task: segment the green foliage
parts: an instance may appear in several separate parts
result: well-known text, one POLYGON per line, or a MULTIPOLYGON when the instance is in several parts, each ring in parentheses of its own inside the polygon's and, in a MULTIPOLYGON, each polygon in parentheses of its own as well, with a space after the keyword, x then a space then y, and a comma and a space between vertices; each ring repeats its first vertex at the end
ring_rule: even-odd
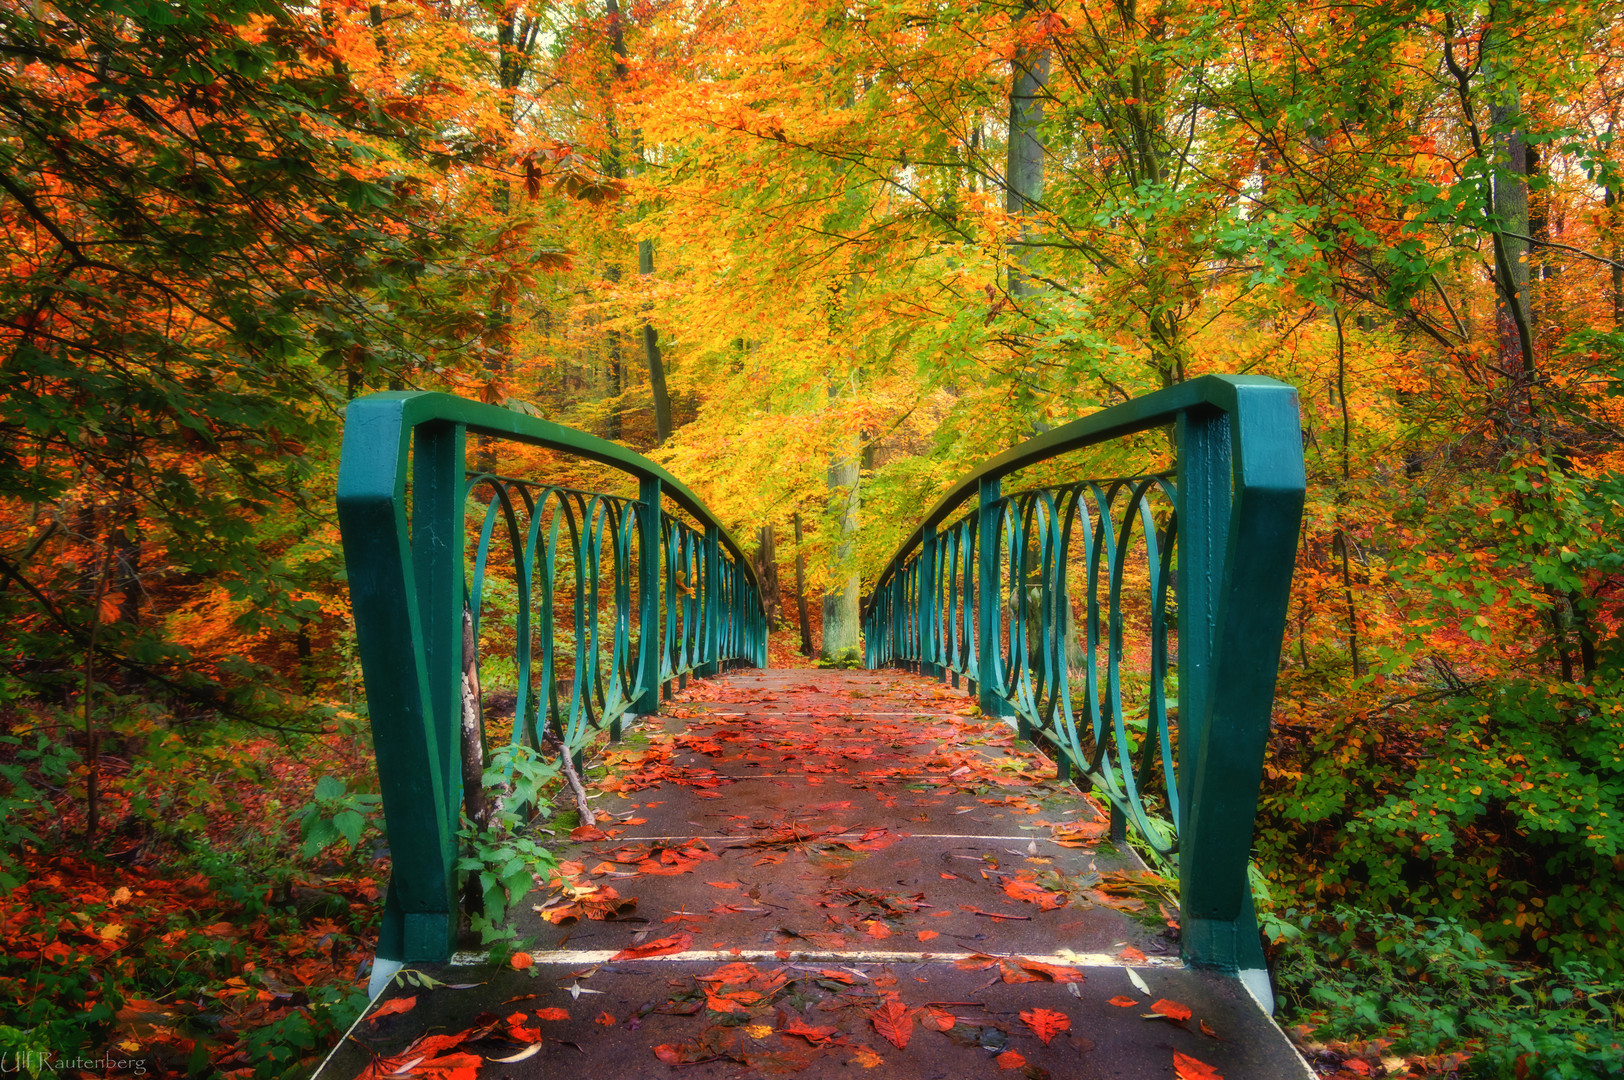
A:
POLYGON ((1470 1048, 1460 1075, 1487 1078, 1516 1075, 1549 1080, 1616 1076, 1624 1064, 1619 1023, 1624 1019, 1624 980, 1603 978, 1583 962, 1567 965, 1554 972, 1512 965, 1494 957, 1478 937, 1456 922, 1340 908, 1321 921, 1292 911, 1275 923, 1276 939, 1283 943, 1274 972, 1288 1022, 1308 1023, 1317 1041, 1362 1040, 1378 1032, 1393 1040, 1392 1049, 1406 1055, 1427 1055, 1470 1048))
POLYGON ((375 816, 382 798, 377 794, 350 791, 345 781, 333 776, 324 776, 317 782, 315 797, 302 811, 299 826, 302 841, 301 856, 309 859, 342 840, 354 852, 359 850, 362 836, 367 830, 376 828, 375 816))
POLYGON ((523 744, 498 749, 484 775, 487 797, 497 800, 489 820, 482 828, 465 820, 460 834, 465 852, 456 869, 474 876, 482 909, 470 918, 470 926, 481 934, 483 944, 513 940, 517 933, 505 923, 512 904, 529 893, 537 875, 551 875, 558 867, 554 855, 525 830, 531 820, 530 809, 545 817, 547 807, 541 796, 558 781, 562 767, 559 759, 543 756, 523 744))
POLYGON ((1302 750, 1301 777, 1288 789, 1265 794, 1260 841, 1261 859, 1287 873, 1304 894, 1459 922, 1503 955, 1568 963, 1586 960, 1614 976, 1624 971, 1624 956, 1611 947, 1624 923, 1624 685, 1615 674, 1590 686, 1526 680, 1493 685, 1470 698, 1417 707, 1403 722, 1372 725, 1366 716, 1348 716, 1316 732, 1302 750))
POLYGON ((23 844, 43 844, 42 838, 34 831, 35 819, 51 811, 49 795, 42 787, 64 787, 78 755, 68 746, 55 742, 43 733, 36 733, 28 740, 10 735, 0 736, 0 893, 24 885, 24 879, 14 869, 13 859, 20 854, 23 844))
POLYGON ((249 1056, 255 1062, 254 1073, 256 1080, 276 1080, 308 1075, 308 1056, 333 1045, 361 1014, 370 1000, 365 992, 357 987, 330 984, 310 988, 308 1005, 290 1011, 283 1017, 246 1033, 244 1040, 249 1056))

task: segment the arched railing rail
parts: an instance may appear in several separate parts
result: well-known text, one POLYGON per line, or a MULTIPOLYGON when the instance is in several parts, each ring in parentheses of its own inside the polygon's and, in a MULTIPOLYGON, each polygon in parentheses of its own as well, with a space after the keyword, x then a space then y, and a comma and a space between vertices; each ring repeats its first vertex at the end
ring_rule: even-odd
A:
POLYGON ((625 715, 656 713, 661 689, 674 679, 713 674, 728 665, 766 663, 766 615, 753 567, 735 540, 694 494, 658 465, 612 442, 510 410, 438 393, 391 392, 356 399, 348 409, 338 484, 338 510, 393 867, 377 954, 389 960, 439 960, 450 956, 456 925, 456 871, 462 784, 465 648, 500 644, 503 680, 513 691, 510 742, 539 746, 548 734, 572 754, 603 731, 617 739, 625 715), (638 479, 638 496, 592 492, 468 468, 468 435, 550 449, 615 466, 638 479))
POLYGON ((1181 899, 1181 947, 1189 963, 1248 972, 1263 967, 1248 877, 1250 845, 1306 483, 1295 390, 1270 378, 1209 375, 1102 411, 1018 445, 971 472, 934 505, 879 576, 863 610, 867 665, 906 664, 940 677, 968 678, 985 714, 1010 717, 1022 735, 1053 747, 1063 776, 1072 772, 1112 805, 1114 831, 1129 823, 1154 850, 1178 861, 1181 899), (1003 477, 1062 454, 1167 425, 1175 429, 1176 467, 1169 473, 1063 483, 1005 495, 1003 477))

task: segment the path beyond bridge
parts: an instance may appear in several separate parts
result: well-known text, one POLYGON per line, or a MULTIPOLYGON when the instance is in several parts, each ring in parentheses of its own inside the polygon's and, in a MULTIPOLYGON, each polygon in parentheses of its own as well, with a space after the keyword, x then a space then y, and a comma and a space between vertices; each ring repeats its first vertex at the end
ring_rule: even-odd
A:
POLYGON ((517 905, 530 966, 489 966, 479 954, 408 966, 337 1047, 316 1077, 575 1077, 587 1080, 779 1076, 969 1079, 976 1076, 1275 1079, 1311 1076, 1278 1027, 1234 976, 1188 968, 1179 961, 1177 891, 1109 838, 1107 817, 1003 721, 982 717, 972 698, 935 680, 895 671, 738 670, 690 687, 604 752, 610 773, 595 785, 598 823, 578 829, 559 853, 568 876, 517 905))

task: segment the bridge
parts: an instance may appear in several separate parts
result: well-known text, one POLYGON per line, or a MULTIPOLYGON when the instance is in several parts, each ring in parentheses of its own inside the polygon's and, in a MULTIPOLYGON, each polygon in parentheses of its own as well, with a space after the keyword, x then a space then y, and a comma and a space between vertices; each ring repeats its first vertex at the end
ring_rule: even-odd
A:
POLYGON ((1053 429, 979 466, 927 510, 877 579, 863 609, 866 672, 769 670, 762 589, 745 551, 697 496, 658 465, 616 444, 516 412, 435 393, 382 393, 355 401, 348 416, 337 497, 392 863, 367 1011, 318 1070, 318 1077, 853 1075, 947 1077, 974 1075, 1275 1078, 1311 1075, 1276 1025, 1253 905, 1249 853, 1305 484, 1293 389, 1258 377, 1204 376, 1053 429), (625 477, 618 491, 588 491, 497 471, 496 461, 569 462, 606 464, 625 477), (560 773, 579 790, 569 815, 535 815, 539 781, 560 773), (1078 452, 1095 448, 1146 466, 1116 477, 1076 476, 1078 452))

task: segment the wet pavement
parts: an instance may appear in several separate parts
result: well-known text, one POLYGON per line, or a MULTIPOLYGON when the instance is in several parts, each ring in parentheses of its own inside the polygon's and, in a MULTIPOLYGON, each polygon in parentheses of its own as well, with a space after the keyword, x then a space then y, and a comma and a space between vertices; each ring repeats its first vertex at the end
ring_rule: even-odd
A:
POLYGON ((590 782, 597 822, 548 821, 562 874, 519 905, 514 917, 525 954, 500 968, 471 953, 396 980, 317 1073, 319 1077, 575 1077, 604 1080, 650 1077, 1074 1077, 1297 1078, 1311 1075, 1283 1036, 1235 979, 1183 969, 1177 958, 1175 888, 1108 841, 1106 817, 1002 722, 980 718, 963 692, 899 672, 739 671, 694 685, 600 756, 609 771, 590 782))

